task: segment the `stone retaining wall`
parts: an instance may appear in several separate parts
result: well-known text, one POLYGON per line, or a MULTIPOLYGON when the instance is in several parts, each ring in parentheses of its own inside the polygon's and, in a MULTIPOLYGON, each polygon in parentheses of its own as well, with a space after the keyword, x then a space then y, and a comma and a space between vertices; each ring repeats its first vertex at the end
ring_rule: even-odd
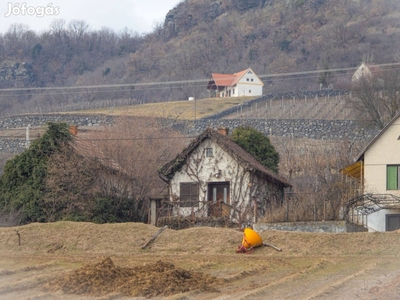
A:
MULTIPOLYGON (((359 140, 362 141, 369 141, 374 138, 379 131, 375 129, 362 128, 357 121, 347 120, 310 120, 302 119, 298 120, 292 119, 246 119, 200 119, 193 122, 178 122, 174 121, 174 126, 185 134, 195 136, 204 131, 207 127, 216 128, 222 126, 227 127, 231 130, 239 126, 249 126, 253 127, 269 136, 287 137, 296 138, 307 138, 325 140, 340 140, 347 139, 351 141, 359 140)), ((4 130, 12 128, 25 128, 29 123, 32 127, 39 126, 44 126, 48 121, 57 122, 65 122, 71 125, 84 126, 96 126, 114 123, 114 117, 110 116, 78 115, 64 115, 60 114, 54 115, 30 115, 10 117, 0 119, 0 130, 4 130)), ((25 141, 12 139, 0 139, 0 152, 17 153, 25 150, 25 141)))
POLYGON ((342 139, 369 141, 378 134, 379 130, 372 128, 363 128, 357 121, 347 120, 310 120, 302 119, 298 120, 292 119, 271 119, 267 120, 263 119, 202 119, 194 122, 191 127, 188 127, 188 134, 197 134, 203 131, 208 127, 215 128, 222 126, 227 127, 231 130, 239 126, 249 126, 255 128, 269 136, 272 135, 282 137, 305 138, 329 140, 342 139))
POLYGON ((259 223, 253 225, 253 229, 258 232, 261 232, 271 230, 293 231, 300 232, 320 232, 333 233, 356 232, 367 231, 367 229, 363 227, 359 226, 354 226, 354 224, 350 224, 345 221, 323 221, 319 222, 294 222, 272 223, 259 223))
POLYGON ((0 152, 7 153, 20 153, 26 149, 26 140, 24 139, 8 139, 0 138, 0 152))
POLYGON ((92 115, 75 115, 53 114, 47 115, 26 115, 9 117, 5 117, 0 119, 0 130, 4 129, 17 128, 24 128, 29 124, 32 126, 43 126, 49 122, 65 122, 71 125, 84 126, 95 126, 107 124, 111 124, 114 122, 114 118, 110 116, 92 115))

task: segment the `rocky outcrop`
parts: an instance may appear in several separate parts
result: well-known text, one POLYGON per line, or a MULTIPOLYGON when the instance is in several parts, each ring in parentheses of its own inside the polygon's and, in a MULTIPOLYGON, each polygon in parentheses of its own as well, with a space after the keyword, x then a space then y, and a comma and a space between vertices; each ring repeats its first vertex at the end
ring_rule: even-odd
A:
POLYGON ((22 86, 25 84, 32 83, 34 78, 34 74, 32 68, 29 64, 25 62, 9 61, 0 62, 0 85, 8 87, 17 87, 22 86))
POLYGON ((201 21, 211 22, 220 15, 226 11, 228 1, 210 1, 212 2, 200 0, 196 1, 185 1, 179 4, 174 8, 168 12, 165 18, 164 27, 164 35, 167 39, 175 36, 179 34, 180 32, 187 31, 196 25, 201 21))
POLYGON ((262 8, 266 1, 267 0, 235 0, 235 8, 239 10, 239 11, 243 11, 255 8, 262 8))
POLYGON ((197 0, 193 1, 184 1, 168 12, 165 18, 164 27, 164 35, 167 39, 173 37, 184 31, 187 31, 196 25, 201 22, 211 22, 219 16, 232 9, 242 12, 251 9, 261 8, 272 0, 221 0, 217 1, 197 0))

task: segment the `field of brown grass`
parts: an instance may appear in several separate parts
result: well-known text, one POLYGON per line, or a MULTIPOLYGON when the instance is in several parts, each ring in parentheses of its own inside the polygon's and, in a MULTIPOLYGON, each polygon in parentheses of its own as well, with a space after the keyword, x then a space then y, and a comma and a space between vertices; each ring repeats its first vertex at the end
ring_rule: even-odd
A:
POLYGON ((163 102, 143 104, 141 105, 125 106, 103 109, 76 111, 70 113, 77 114, 81 113, 86 114, 103 114, 115 116, 147 116, 169 118, 183 120, 192 120, 205 117, 227 109, 255 98, 253 97, 240 97, 238 98, 210 98, 198 99, 194 101, 183 100, 179 101, 163 102))
POLYGON ((375 233, 343 233, 337 234, 270 231, 261 233, 264 242, 283 248, 281 253, 269 247, 258 247, 253 254, 239 254, 235 252, 242 239, 242 232, 234 229, 201 227, 182 230, 165 229, 145 250, 141 248, 159 229, 149 225, 133 223, 94 225, 90 223, 59 222, 44 224, 34 224, 18 227, 0 228, 0 299, 171 299, 398 299, 400 295, 400 245, 399 232, 375 233))

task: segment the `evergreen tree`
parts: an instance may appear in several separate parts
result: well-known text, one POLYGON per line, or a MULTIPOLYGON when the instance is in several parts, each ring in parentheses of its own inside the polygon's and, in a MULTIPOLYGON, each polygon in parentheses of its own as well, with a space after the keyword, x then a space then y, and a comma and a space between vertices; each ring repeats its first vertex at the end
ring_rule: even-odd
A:
POLYGON ((279 171, 278 166, 280 157, 278 152, 275 149, 271 143, 268 137, 261 132, 251 127, 241 126, 233 130, 231 138, 232 140, 251 154, 261 163, 266 167, 276 173, 279 171))
POLYGON ((60 151, 61 147, 72 140, 72 135, 68 129, 68 125, 64 123, 55 123, 49 122, 47 130, 43 136, 33 141, 29 148, 6 163, 2 177, 0 179, 0 211, 6 214, 12 212, 18 212, 20 218, 19 223, 23 223, 46 221, 43 219, 42 206, 43 196, 45 192, 45 179, 47 172, 47 161, 53 153, 60 151))

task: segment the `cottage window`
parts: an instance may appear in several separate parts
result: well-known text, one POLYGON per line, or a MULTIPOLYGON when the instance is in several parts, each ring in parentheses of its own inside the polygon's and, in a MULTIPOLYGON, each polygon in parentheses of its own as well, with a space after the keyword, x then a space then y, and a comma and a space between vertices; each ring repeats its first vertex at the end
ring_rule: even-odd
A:
POLYGON ((179 203, 180 207, 191 207, 196 206, 198 205, 199 195, 199 184, 195 182, 189 182, 187 183, 180 183, 180 201, 179 203))
POLYGON ((252 83, 254 81, 252 77, 251 80, 252 83))
POLYGON ((232 95, 236 94, 235 93, 235 89, 232 90, 232 95))
POLYGON ((206 155, 206 157, 213 157, 213 148, 207 148, 205 149, 206 155))
POLYGON ((396 190, 400 189, 400 182, 399 184, 400 176, 399 174, 400 170, 400 166, 398 165, 391 165, 387 166, 387 190, 396 190))
POLYGON ((249 78, 246 78, 246 81, 249 81, 249 78))

